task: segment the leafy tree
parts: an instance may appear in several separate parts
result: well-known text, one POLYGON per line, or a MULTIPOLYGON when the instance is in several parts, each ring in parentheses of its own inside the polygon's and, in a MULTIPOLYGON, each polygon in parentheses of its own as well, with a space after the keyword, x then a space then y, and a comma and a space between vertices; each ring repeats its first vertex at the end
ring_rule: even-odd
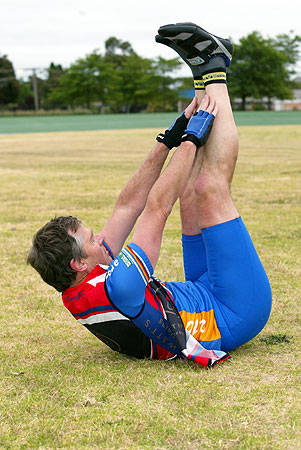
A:
POLYGON ((229 89, 232 97, 238 97, 242 99, 242 109, 245 109, 247 97, 251 97, 260 98, 264 96, 268 97, 270 108, 271 104, 271 98, 275 97, 280 98, 291 98, 292 92, 290 82, 290 72, 287 66, 295 62, 296 52, 294 57, 292 55, 288 56, 284 46, 290 46, 295 48, 296 40, 283 35, 275 40, 269 39, 264 39, 259 32, 254 32, 240 39, 239 44, 235 46, 235 54, 229 70, 229 89))
POLYGON ((104 61, 112 66, 114 71, 115 77, 108 84, 109 97, 108 102, 111 112, 135 112, 142 111, 149 99, 151 74, 151 65, 150 60, 140 57, 133 49, 131 45, 128 41, 122 41, 114 37, 110 37, 105 43, 105 50, 104 61))
POLYGON ((158 57, 152 61, 154 73, 153 78, 153 86, 152 95, 149 108, 155 111, 173 111, 176 109, 178 97, 178 90, 182 84, 179 79, 171 76, 176 71, 181 67, 181 61, 177 58, 167 60, 161 57, 158 57))
POLYGON ((58 103, 61 105, 70 105, 72 106, 83 105, 90 108, 92 102, 97 101, 106 101, 108 92, 107 84, 114 76, 112 65, 105 63, 103 57, 96 51, 95 51, 84 58, 80 58, 67 69, 62 75, 59 80, 59 86, 51 91, 47 98, 51 102, 58 103))
POLYGON ((39 94, 41 105, 44 109, 51 109, 61 106, 51 101, 48 98, 48 97, 52 89, 53 89, 59 86, 60 77, 64 74, 64 70, 60 64, 57 65, 52 62, 47 70, 47 79, 39 79, 39 94))
POLYGON ((191 77, 182 77, 178 79, 179 81, 180 86, 180 90, 193 89, 194 89, 194 85, 193 81, 191 77))
POLYGON ((105 42, 105 57, 107 61, 115 62, 120 61, 122 61, 125 57, 135 53, 131 45, 128 41, 122 41, 115 37, 109 37, 105 42))
POLYGON ((293 31, 288 34, 279 34, 274 38, 270 39, 271 45, 276 49, 284 53, 286 58, 286 64, 288 69, 291 69, 292 73, 295 73, 294 67, 300 58, 300 50, 301 36, 295 35, 293 31))
POLYGON ((16 78, 15 73, 12 62, 7 58, 7 55, 0 55, 0 106, 8 105, 12 103, 16 103, 18 97, 19 91, 19 83, 16 78))
POLYGON ((34 97, 32 89, 32 85, 30 81, 25 81, 21 80, 19 83, 19 87, 20 87, 19 91, 18 102, 18 109, 27 110, 34 110, 34 97))
POLYGON ((69 105, 73 106, 84 105, 90 108, 93 102, 102 102, 106 109, 113 112, 138 112, 145 109, 152 103, 151 109, 156 110, 175 109, 177 99, 176 80, 169 75, 181 65, 178 59, 168 60, 161 58, 154 60, 140 57, 132 48, 129 42, 124 42, 114 37, 110 37, 105 44, 106 51, 103 57, 97 50, 78 60, 62 73, 58 81, 59 85, 51 90, 47 97, 48 101, 63 106, 69 105))
POLYGON ((148 107, 149 110, 156 110, 175 109, 177 100, 177 93, 174 88, 175 86, 175 79, 168 76, 182 65, 177 58, 170 60, 166 60, 162 58, 154 59, 142 58, 134 51, 129 42, 124 42, 114 37, 110 37, 105 43, 106 53, 105 52, 104 60, 113 64, 116 75, 116 79, 120 83, 116 90, 120 93, 117 99, 115 94, 111 96, 111 110, 118 112, 126 111, 129 112, 138 112, 148 107))
POLYGON ((284 54, 286 61, 285 66, 290 76, 290 80, 288 82, 288 86, 293 89, 298 89, 298 83, 291 77, 296 74, 296 65, 300 58, 300 52, 301 36, 295 35, 293 31, 288 34, 280 34, 275 37, 277 38, 271 39, 272 46, 284 54))
POLYGON ((132 53, 123 60, 118 68, 114 67, 119 85, 118 87, 113 86, 111 82, 110 88, 111 88, 110 102, 112 111, 123 112, 138 112, 145 108, 151 95, 152 66, 150 60, 141 57, 134 53, 132 53))

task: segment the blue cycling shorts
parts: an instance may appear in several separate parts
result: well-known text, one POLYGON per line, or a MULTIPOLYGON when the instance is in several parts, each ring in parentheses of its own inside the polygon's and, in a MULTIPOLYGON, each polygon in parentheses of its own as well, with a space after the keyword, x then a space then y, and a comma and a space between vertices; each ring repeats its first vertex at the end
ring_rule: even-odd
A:
POLYGON ((230 351, 253 338, 262 330, 268 319, 271 309, 272 297, 269 281, 249 234, 241 218, 239 218, 201 230, 202 234, 195 236, 182 236, 185 282, 171 282, 166 284, 167 288, 171 290, 185 326, 203 345, 209 348, 208 343, 212 343, 211 348, 220 348, 224 351, 230 351))

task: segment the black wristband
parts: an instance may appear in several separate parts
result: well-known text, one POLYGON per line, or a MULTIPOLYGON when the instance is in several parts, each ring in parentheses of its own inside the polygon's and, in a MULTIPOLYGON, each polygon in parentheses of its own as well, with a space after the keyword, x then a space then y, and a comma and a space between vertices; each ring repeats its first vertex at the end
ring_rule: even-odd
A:
POLYGON ((187 133, 183 135, 181 140, 182 142, 189 141, 193 142, 196 146, 198 149, 199 147, 199 141, 197 137, 192 134, 187 134, 187 133))
POLYGON ((174 146, 174 142, 170 139, 168 139, 168 134, 169 130, 166 130, 165 133, 159 133, 156 138, 157 141, 161 143, 162 143, 167 146, 170 151, 174 146))
POLYGON ((174 147, 178 147, 181 143, 181 138, 183 134, 185 129, 189 123, 189 119, 187 118, 186 117, 184 113, 182 113, 182 115, 176 119, 169 129, 168 129, 163 133, 159 133, 156 139, 157 141, 165 144, 170 150, 174 147))

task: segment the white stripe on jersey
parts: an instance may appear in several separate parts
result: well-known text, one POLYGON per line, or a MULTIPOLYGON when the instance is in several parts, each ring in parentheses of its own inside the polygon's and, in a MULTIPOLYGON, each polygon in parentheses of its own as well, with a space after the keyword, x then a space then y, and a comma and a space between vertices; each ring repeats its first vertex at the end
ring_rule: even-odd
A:
POLYGON ((103 274, 98 276, 88 281, 87 280, 87 284, 89 284, 95 287, 96 287, 97 284, 101 282, 104 282, 106 277, 107 273, 105 273, 103 274))
POLYGON ((78 319, 78 323, 79 322, 84 325, 86 324, 89 325, 96 323, 109 322, 109 321, 118 320, 131 320, 129 319, 118 312, 117 311, 115 312, 110 312, 98 314, 93 315, 85 319, 78 319))

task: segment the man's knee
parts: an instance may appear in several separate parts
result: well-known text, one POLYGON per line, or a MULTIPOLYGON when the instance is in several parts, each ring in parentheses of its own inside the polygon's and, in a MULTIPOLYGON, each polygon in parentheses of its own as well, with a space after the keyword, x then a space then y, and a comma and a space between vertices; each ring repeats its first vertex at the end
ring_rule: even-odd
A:
POLYGON ((222 199, 230 195, 230 182, 224 177, 219 177, 218 174, 210 174, 205 172, 201 172, 195 183, 194 188, 195 193, 198 199, 199 200, 222 199))
POLYGON ((202 229, 237 218, 239 215, 231 197, 230 184, 227 180, 218 177, 214 178, 211 174, 209 175, 202 171, 195 184, 195 191, 197 200, 198 210, 199 227, 202 229))

